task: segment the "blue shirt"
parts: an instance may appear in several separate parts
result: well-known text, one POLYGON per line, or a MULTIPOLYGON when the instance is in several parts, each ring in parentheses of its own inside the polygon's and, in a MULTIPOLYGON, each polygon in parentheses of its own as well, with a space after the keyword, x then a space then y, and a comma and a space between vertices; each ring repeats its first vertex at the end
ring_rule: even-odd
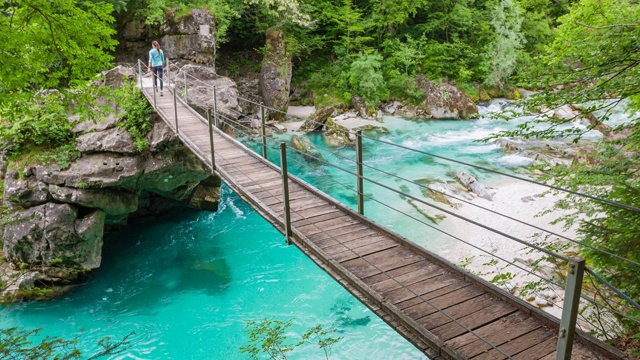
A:
POLYGON ((161 66, 163 65, 164 61, 164 55, 162 50, 158 51, 154 46, 149 52, 149 63, 150 61, 152 67, 161 66))

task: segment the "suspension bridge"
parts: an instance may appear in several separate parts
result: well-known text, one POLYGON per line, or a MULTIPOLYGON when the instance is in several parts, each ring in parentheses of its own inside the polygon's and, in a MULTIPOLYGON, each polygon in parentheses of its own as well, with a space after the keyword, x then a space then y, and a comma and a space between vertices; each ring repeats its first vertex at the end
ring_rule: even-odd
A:
MULTIPOLYGON (((262 154, 256 153, 219 128, 221 123, 233 124, 234 120, 220 111, 214 92, 213 106, 198 112, 186 101, 188 81, 185 73, 183 85, 176 85, 176 77, 165 77, 164 97, 154 90, 151 79, 142 77, 147 68, 139 61, 137 68, 140 89, 157 113, 176 133, 181 141, 233 190, 282 233, 288 243, 294 244, 351 293, 432 359, 633 359, 631 357, 576 328, 576 319, 580 300, 584 261, 577 258, 566 259, 569 264, 562 319, 556 318, 484 280, 460 268, 402 236, 364 217, 364 197, 363 184, 361 134, 357 133, 357 179, 358 211, 353 210, 288 172, 287 153, 296 150, 281 142, 278 147, 281 166, 268 162, 264 107, 260 130, 257 134, 262 143, 262 154)), ((241 132, 243 125, 236 122, 236 128, 241 132)))

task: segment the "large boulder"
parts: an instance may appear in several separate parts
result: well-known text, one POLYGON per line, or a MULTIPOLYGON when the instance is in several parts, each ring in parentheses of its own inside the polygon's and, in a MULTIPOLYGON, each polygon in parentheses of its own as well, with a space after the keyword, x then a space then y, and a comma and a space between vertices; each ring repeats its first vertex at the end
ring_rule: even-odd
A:
POLYGON ((122 111, 121 107, 117 106, 113 100, 102 98, 97 98, 94 106, 98 108, 105 108, 109 110, 94 113, 96 117, 82 121, 80 121, 80 115, 76 113, 70 108, 67 119, 71 122, 76 123, 72 131, 76 133, 84 133, 96 131, 101 131, 115 127, 118 120, 120 119, 122 111))
POLYGON ((218 200, 220 197, 220 187, 221 183, 220 178, 211 176, 200 182, 195 189, 189 201, 189 207, 196 209, 211 211, 217 211, 218 205, 218 200))
POLYGON ((119 127, 115 127, 104 131, 87 133, 79 136, 76 140, 76 149, 82 153, 106 152, 110 152, 126 154, 135 154, 137 150, 134 144, 134 140, 130 133, 119 127))
POLYGON ((367 118, 367 110, 366 105, 364 101, 361 97, 357 95, 353 95, 351 98, 351 103, 352 107, 356 110, 356 112, 359 116, 363 118, 367 118))
POLYGON ((326 122, 335 111, 335 107, 330 105, 318 110, 317 110, 301 125, 300 130, 302 131, 309 132, 322 130, 324 127, 326 122))
POLYGON ((355 135, 350 133, 348 129, 342 125, 338 125, 331 117, 325 123, 325 128, 323 134, 323 138, 326 144, 332 147, 342 147, 350 144, 352 140, 355 140, 355 135))
POLYGON ((175 59, 179 58, 193 61, 197 63, 213 63, 215 54, 215 21, 213 15, 202 9, 193 9, 187 14, 180 16, 176 16, 176 12, 168 13, 160 30, 161 35, 160 42, 167 58, 175 59))
POLYGON ((217 110, 225 116, 237 119, 239 115, 238 92, 236 83, 231 79, 216 74, 213 68, 204 66, 188 64, 180 68, 175 78, 175 82, 178 89, 183 93, 186 85, 187 102, 201 108, 213 108, 214 98, 214 86, 217 110))
POLYGON ((416 76, 416 86, 423 91, 425 95, 422 104, 419 106, 421 111, 415 113, 421 116, 437 119, 470 119, 474 117, 478 114, 478 110, 474 102, 460 90, 453 85, 447 82, 437 83, 432 82, 423 75, 416 76))
POLYGON ((78 136, 77 148, 83 155, 64 168, 58 164, 44 164, 10 172, 5 181, 4 204, 15 213, 7 222, 0 222, 0 246, 7 262, 0 261, 0 298, 15 300, 44 293, 36 288, 53 286, 53 294, 76 279, 79 273, 100 266, 103 234, 107 225, 111 228, 125 224, 132 213, 141 218, 188 206, 200 209, 215 211, 219 197, 220 179, 211 177, 211 170, 180 142, 172 130, 156 114, 149 119, 153 123, 153 129, 146 137, 149 147, 141 152, 136 151, 130 134, 117 126, 104 129, 87 128, 89 132, 78 136))
POLYGON ((473 176, 460 171, 456 173, 457 180, 466 188, 474 193, 479 197, 483 198, 487 200, 492 201, 495 192, 481 183, 473 176))
POLYGON ((270 118, 277 120, 284 119, 288 108, 288 103, 292 71, 292 67, 290 55, 286 53, 283 30, 273 28, 266 31, 266 46, 267 51, 262 61, 259 79, 259 91, 265 105, 278 111, 270 113, 270 118))
POLYGON ((44 264, 61 261, 72 267, 83 269, 92 269, 100 266, 100 256, 102 244, 102 228, 104 221, 104 213, 97 211, 79 219, 77 207, 67 204, 49 203, 25 210, 16 212, 10 222, 5 226, 3 234, 3 253, 6 259, 15 263, 38 264, 44 264))

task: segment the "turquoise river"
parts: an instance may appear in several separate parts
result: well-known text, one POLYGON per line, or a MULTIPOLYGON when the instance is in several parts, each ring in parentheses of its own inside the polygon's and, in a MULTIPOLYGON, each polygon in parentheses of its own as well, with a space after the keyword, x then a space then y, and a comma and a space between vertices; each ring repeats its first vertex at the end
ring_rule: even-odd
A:
MULTIPOLYGON (((124 353, 111 358, 120 359, 243 359, 238 347, 247 343, 248 335, 244 332, 247 321, 268 318, 294 322, 288 334, 293 339, 309 327, 320 324, 334 327, 341 339, 332 350, 331 359, 424 359, 424 355, 328 276, 294 246, 286 246, 282 235, 225 186, 217 213, 187 211, 171 214, 131 226, 106 238, 101 267, 66 295, 53 301, 22 303, 0 308, 0 327, 19 326, 26 329, 43 328, 42 334, 72 338, 79 335, 80 348, 87 353, 95 351, 99 340, 107 336, 117 339, 133 332, 132 346, 124 353)), ((389 130, 388 134, 370 133, 371 137, 506 171, 528 164, 529 159, 503 153, 497 145, 472 141, 517 124, 482 117, 475 121, 411 121, 388 116, 381 125, 389 130)), ((462 170, 463 166, 365 139, 365 163, 411 180, 429 177, 445 179, 451 171, 462 170)), ((402 197, 366 183, 365 192, 372 198, 366 202, 366 213, 376 220, 432 249, 447 246, 447 239, 433 237, 430 243, 424 239, 427 229, 372 199, 377 199, 403 212, 421 217, 402 197)), ((355 207, 354 177, 339 170, 292 154, 289 166, 293 172, 349 206, 355 207)), ((354 148, 327 149, 319 135, 310 137, 326 161, 353 171, 354 148)), ((366 168, 366 176, 412 194, 420 194, 418 186, 366 168)), ((293 359, 324 359, 324 354, 314 346, 305 346, 294 353, 293 359)), ((481 109, 483 113, 499 108, 505 103, 495 102, 481 109)), ((277 163, 276 142, 270 144, 270 158, 277 163)), ((468 169, 472 173, 490 180, 488 174, 468 169)), ((275 140, 287 141, 290 135, 283 134, 275 140)), ((256 143, 248 142, 250 148, 259 149, 256 143)))

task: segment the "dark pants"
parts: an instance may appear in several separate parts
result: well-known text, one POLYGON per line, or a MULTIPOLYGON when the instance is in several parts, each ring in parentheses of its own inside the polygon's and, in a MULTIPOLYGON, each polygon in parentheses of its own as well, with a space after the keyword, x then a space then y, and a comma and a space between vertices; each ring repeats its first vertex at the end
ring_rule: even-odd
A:
POLYGON ((154 88, 157 88, 157 79, 159 79, 160 87, 161 92, 163 88, 163 66, 161 65, 159 66, 154 66, 152 67, 152 71, 154 75, 154 88))

